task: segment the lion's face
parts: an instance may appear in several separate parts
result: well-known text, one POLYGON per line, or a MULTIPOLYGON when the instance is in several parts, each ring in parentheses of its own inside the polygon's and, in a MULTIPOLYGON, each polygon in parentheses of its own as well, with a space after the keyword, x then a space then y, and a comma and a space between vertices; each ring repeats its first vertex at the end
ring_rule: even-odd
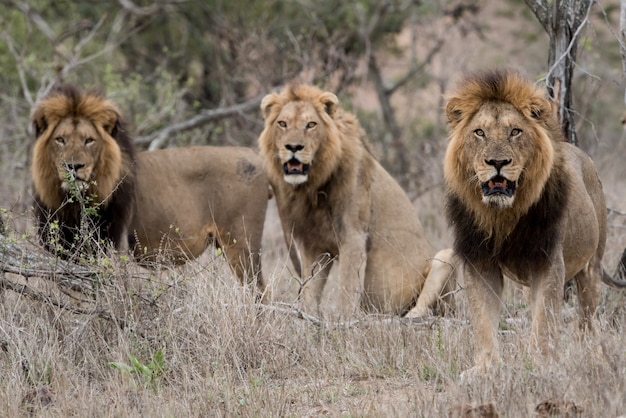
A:
POLYGON ((47 207, 58 209, 67 196, 69 190, 79 190, 85 195, 90 197, 93 204, 107 202, 113 195, 120 181, 131 172, 132 159, 130 141, 120 127, 119 111, 113 103, 94 93, 84 93, 69 87, 42 99, 34 111, 32 117, 36 138, 33 150, 32 175, 36 192, 47 207))
POLYGON ((307 102, 290 102, 281 109, 276 122, 274 145, 277 152, 277 158, 282 166, 285 181, 294 185, 305 183, 308 179, 309 170, 315 159, 316 155, 326 131, 325 127, 312 104, 307 102))
POLYGON ((54 130, 48 142, 48 151, 56 166, 58 178, 64 190, 68 190, 74 185, 81 190, 87 190, 94 179, 96 162, 100 160, 103 147, 103 140, 91 122, 83 118, 67 118, 60 122, 54 130))
POLYGON ((507 103, 485 103, 469 123, 466 132, 465 144, 467 156, 471 158, 470 164, 475 174, 476 181, 482 196, 482 202, 486 205, 503 208, 512 206, 515 199, 517 186, 522 180, 525 167, 529 165, 529 159, 533 157, 533 133, 524 130, 526 125, 524 117, 511 105, 507 103))
POLYGON ((548 102, 541 91, 513 76, 506 79, 495 93, 490 89, 491 83, 480 84, 481 80, 468 82, 454 95, 450 97, 446 111, 451 126, 449 143, 444 161, 444 173, 448 190, 458 197, 487 223, 489 223, 489 211, 511 209, 521 215, 539 198, 554 164, 554 149, 551 137, 555 135, 553 116, 548 102))
POLYGON ((334 168, 341 155, 341 145, 333 117, 338 100, 334 94, 307 87, 291 93, 301 95, 293 98, 287 94, 271 94, 265 97, 261 106, 265 119, 265 129, 259 139, 261 150, 267 161, 271 161, 270 173, 274 178, 279 177, 295 187, 313 181, 320 181, 327 177, 334 168))

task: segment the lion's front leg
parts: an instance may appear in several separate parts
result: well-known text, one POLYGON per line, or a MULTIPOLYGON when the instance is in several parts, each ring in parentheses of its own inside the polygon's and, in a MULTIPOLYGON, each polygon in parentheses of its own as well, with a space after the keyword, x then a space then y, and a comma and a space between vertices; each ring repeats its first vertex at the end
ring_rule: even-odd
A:
POLYGON ((469 302, 470 319, 474 332, 474 336, 476 343, 475 366, 472 372, 484 372, 500 362, 499 347, 497 337, 498 322, 501 305, 501 299, 503 288, 503 276, 499 267, 492 267, 488 269, 477 269, 468 262, 466 262, 464 271, 469 302))
POLYGON ((339 251, 339 268, 337 286, 337 291, 333 296, 332 306, 333 314, 345 318, 353 317, 359 311, 364 290, 364 274, 366 262, 366 246, 367 234, 363 232, 353 232, 342 244, 339 251))
POLYGON ((311 315, 320 316, 319 308, 324 288, 334 259, 327 253, 316 254, 315 252, 307 251, 303 251, 302 260, 302 268, 301 277, 303 281, 300 295, 304 310, 311 315))
POLYGON ((551 344, 555 342, 555 337, 558 331, 561 318, 565 277, 565 270, 562 256, 562 252, 557 250, 553 258, 553 262, 546 272, 536 273, 532 278, 530 288, 530 299, 532 319, 532 324, 530 348, 546 353, 551 344))

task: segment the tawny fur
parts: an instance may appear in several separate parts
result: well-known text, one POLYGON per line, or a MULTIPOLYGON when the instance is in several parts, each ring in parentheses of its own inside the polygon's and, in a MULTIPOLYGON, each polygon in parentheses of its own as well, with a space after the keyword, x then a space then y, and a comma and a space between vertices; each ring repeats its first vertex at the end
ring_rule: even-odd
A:
POLYGON ((448 98, 446 112, 450 125, 449 142, 444 161, 444 171, 447 199, 447 215, 455 236, 454 248, 464 265, 471 316, 477 343, 476 370, 484 370, 500 360, 496 335, 504 275, 530 287, 531 311, 533 317, 531 345, 545 351, 559 326, 565 279, 574 278, 578 287, 581 327, 589 330, 599 300, 602 269, 601 263, 606 241, 606 210, 602 186, 591 159, 577 148, 565 142, 557 120, 543 91, 515 72, 499 70, 469 76, 448 98), (516 186, 512 199, 497 194, 485 198, 482 188, 497 174, 496 165, 501 166, 499 173, 516 186))
POLYGON ((259 156, 250 149, 234 147, 192 147, 139 153, 136 157, 131 141, 123 127, 119 110, 115 104, 98 92, 85 92, 74 86, 66 85, 57 89, 39 103, 32 116, 37 138, 34 148, 32 172, 36 196, 35 209, 40 222, 40 235, 45 244, 50 232, 51 221, 58 220, 60 224, 61 241, 68 250, 73 250, 84 213, 65 185, 69 165, 75 164, 75 176, 85 184, 82 194, 93 198, 90 204, 98 206, 98 217, 92 222, 99 227, 98 238, 110 238, 119 250, 128 248, 130 238, 137 259, 146 266, 155 266, 155 261, 179 264, 199 256, 210 244, 221 248, 230 265, 242 282, 257 283, 266 301, 270 296, 262 276, 260 257, 262 233, 268 199, 270 195, 268 182, 259 156))
POLYGON ((263 296, 263 300, 269 300, 270 296, 261 272, 261 245, 263 229, 269 195, 269 185, 260 157, 251 149, 240 147, 217 147, 201 146, 142 152, 138 154, 136 209, 131 228, 134 252, 137 259, 149 266, 161 261, 179 264, 199 256, 210 246, 221 248, 231 267, 242 283, 256 283, 263 296))
MULTIPOLYGON (((260 148, 276 198, 280 218, 288 240, 294 239, 301 257, 303 281, 302 300, 307 311, 317 314, 330 269, 334 261, 338 259, 338 282, 329 314, 347 316, 355 314, 359 306, 368 312, 405 313, 415 304, 425 283, 425 275, 434 252, 426 239, 415 209, 402 189, 372 156, 364 138, 364 132, 354 115, 342 109, 336 96, 309 85, 287 86, 282 92, 266 95, 261 104, 265 127, 259 138, 260 148)), ((428 292, 428 301, 420 303, 421 312, 435 304, 442 288, 452 285, 446 281, 450 272, 449 260, 434 261, 430 273, 437 276, 437 290, 428 292)), ((441 255, 451 256, 451 251, 441 255)))
POLYGON ((74 85, 61 85, 40 101, 33 111, 32 117, 36 138, 34 146, 31 170, 35 194, 35 208, 39 223, 39 233, 44 243, 48 240, 50 222, 59 220, 61 246, 73 251, 81 221, 84 217, 83 209, 68 190, 67 179, 70 174, 83 184, 82 195, 89 198, 88 206, 98 209, 98 215, 91 220, 98 230, 98 238, 110 239, 118 250, 127 248, 127 227, 132 214, 134 179, 134 147, 124 128, 120 112, 115 104, 96 91, 83 91, 74 85), (75 165, 75 170, 68 167, 75 165))

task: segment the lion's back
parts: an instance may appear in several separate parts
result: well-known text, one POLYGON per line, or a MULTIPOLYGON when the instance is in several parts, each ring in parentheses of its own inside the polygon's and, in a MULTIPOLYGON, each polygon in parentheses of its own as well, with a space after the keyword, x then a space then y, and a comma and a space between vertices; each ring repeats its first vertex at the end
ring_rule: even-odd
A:
POLYGON ((260 158, 253 150, 242 147, 221 147, 200 146, 196 147, 184 147, 138 153, 136 209, 131 227, 140 243, 150 249, 158 249, 166 235, 178 240, 188 238, 190 243, 185 251, 197 256, 205 250, 206 236, 213 236, 241 229, 240 224, 244 222, 250 233, 256 237, 261 235, 269 196, 269 184, 260 158))

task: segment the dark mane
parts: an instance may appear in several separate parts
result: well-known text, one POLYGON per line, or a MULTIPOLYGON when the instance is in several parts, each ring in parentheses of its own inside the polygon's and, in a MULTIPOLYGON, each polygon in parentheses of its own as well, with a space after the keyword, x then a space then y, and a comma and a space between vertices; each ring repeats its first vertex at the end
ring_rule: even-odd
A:
POLYGON ((455 233, 454 250, 466 261, 478 267, 487 267, 497 261, 507 265, 520 272, 529 272, 533 269, 543 270, 549 267, 552 255, 560 238, 561 223, 564 218, 569 196, 569 177, 560 164, 556 164, 546 184, 539 200, 529 208, 528 212, 519 219, 517 225, 500 246, 497 245, 494 238, 489 236, 476 225, 473 215, 457 196, 451 193, 446 196, 446 216, 455 233))

